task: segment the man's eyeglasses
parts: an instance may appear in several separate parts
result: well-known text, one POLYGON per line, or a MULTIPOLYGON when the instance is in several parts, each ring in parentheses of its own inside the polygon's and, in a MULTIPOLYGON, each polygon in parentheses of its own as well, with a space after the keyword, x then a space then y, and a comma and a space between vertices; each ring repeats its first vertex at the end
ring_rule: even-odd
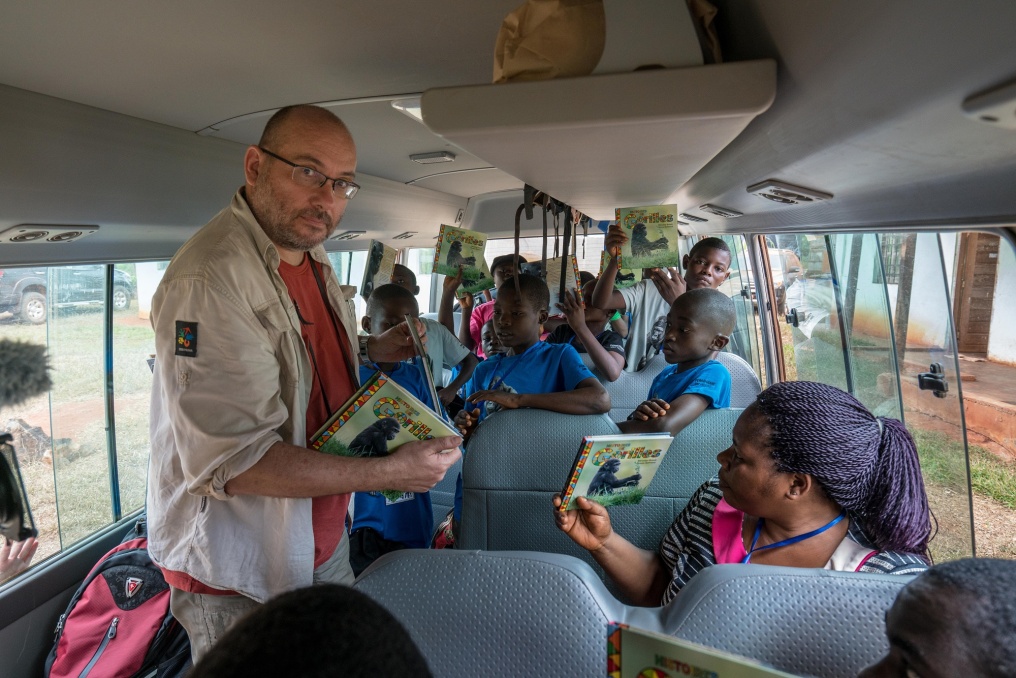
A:
POLYGON ((347 199, 353 198, 360 188, 358 184, 345 179, 333 179, 312 168, 296 164, 262 147, 256 146, 260 151, 292 167, 292 180, 299 185, 310 188, 320 188, 330 181, 332 185, 332 191, 335 196, 347 199))

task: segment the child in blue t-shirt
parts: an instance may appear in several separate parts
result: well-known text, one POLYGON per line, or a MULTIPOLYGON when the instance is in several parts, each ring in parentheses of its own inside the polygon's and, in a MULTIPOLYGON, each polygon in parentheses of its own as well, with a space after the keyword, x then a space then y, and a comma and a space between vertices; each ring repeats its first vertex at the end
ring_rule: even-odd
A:
MULTIPOLYGON (((396 550, 407 548, 425 548, 429 546, 433 530, 432 504, 429 492, 418 493, 408 492, 393 501, 378 492, 355 492, 354 497, 353 521, 350 540, 350 563, 356 576, 381 555, 396 550)), ((366 315, 362 320, 363 329, 372 334, 380 334, 404 321, 406 314, 418 316, 418 305, 412 293, 396 284, 385 284, 374 289, 367 301, 366 315)), ((434 408, 426 382, 415 359, 408 361, 361 366, 359 376, 362 383, 379 369, 424 404, 434 408)))
MULTIPOLYGON (((500 409, 534 408, 569 414, 596 414, 609 412, 611 400, 605 389, 584 364, 574 347, 567 344, 550 344, 540 341, 541 327, 548 317, 549 291, 543 279, 527 274, 520 274, 515 279, 518 283, 518 292, 514 280, 500 286, 491 322, 504 352, 479 363, 463 390, 466 407, 455 416, 455 423, 466 441, 478 423, 500 409)), ((457 522, 461 515, 462 486, 460 474, 456 490, 454 514, 457 522)))
POLYGON ((722 364, 712 359, 713 354, 726 346, 736 321, 735 309, 732 301, 724 294, 711 288, 701 288, 687 291, 675 300, 668 315, 662 350, 669 366, 660 372, 652 383, 648 397, 624 422, 619 422, 618 427, 624 432, 668 432, 675 435, 708 408, 729 408, 731 383, 729 372, 722 364))
POLYGON ((463 388, 466 406, 455 418, 455 423, 466 440, 478 423, 498 410, 528 407, 570 414, 597 414, 609 411, 610 399, 604 388, 583 363, 574 347, 567 344, 550 344, 540 341, 541 327, 548 317, 549 291, 544 281, 534 275, 522 274, 516 277, 520 289, 517 293, 515 283, 502 286, 495 304, 492 322, 499 341, 506 352, 481 363, 463 388))

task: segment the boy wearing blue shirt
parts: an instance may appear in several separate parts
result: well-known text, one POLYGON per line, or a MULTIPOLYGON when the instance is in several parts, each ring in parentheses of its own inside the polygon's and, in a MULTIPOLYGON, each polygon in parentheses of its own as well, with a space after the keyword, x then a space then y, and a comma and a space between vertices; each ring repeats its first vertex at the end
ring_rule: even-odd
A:
POLYGON ((609 412, 610 398, 604 388, 583 363, 574 347, 567 344, 550 344, 540 341, 541 327, 548 317, 549 291, 543 279, 527 274, 521 274, 514 279, 518 282, 518 292, 514 283, 502 285, 495 303, 492 321, 499 342, 507 352, 480 363, 463 389, 467 406, 455 417, 455 423, 466 438, 478 423, 497 410, 529 407, 570 414, 595 414, 609 412))
POLYGON ((736 319, 734 304, 725 294, 710 288, 701 288, 687 291, 675 300, 668 315, 662 351, 669 366, 660 372, 652 383, 648 397, 624 422, 617 425, 624 433, 667 432, 675 435, 708 408, 729 408, 731 383, 729 372, 722 364, 712 359, 714 353, 725 347, 734 328, 736 319))
MULTIPOLYGON (((354 496, 353 522, 350 539, 350 563, 356 577, 375 560, 385 553, 406 548, 425 548, 429 546, 433 529, 432 507, 429 492, 418 493, 408 492, 393 501, 376 492, 356 492, 354 496)), ((418 305, 412 293, 397 284, 386 284, 375 288, 368 299, 362 326, 369 334, 377 335, 403 322, 406 314, 418 316, 418 305)), ((433 408, 427 385, 416 362, 421 359, 417 357, 410 361, 361 365, 359 372, 361 384, 379 369, 423 403, 433 408)))
MULTIPOLYGON (((569 414, 596 414, 608 412, 610 408, 610 395, 584 364, 573 346, 566 344, 550 344, 540 341, 542 324, 547 320, 550 299, 549 290, 542 279, 528 274, 521 274, 500 286, 491 322, 504 353, 495 355, 479 364, 463 389, 466 407, 455 416, 455 424, 466 440, 478 423, 500 409, 534 408, 569 414)), ((456 523, 461 518, 462 486, 460 473, 456 489, 454 515, 456 523)))

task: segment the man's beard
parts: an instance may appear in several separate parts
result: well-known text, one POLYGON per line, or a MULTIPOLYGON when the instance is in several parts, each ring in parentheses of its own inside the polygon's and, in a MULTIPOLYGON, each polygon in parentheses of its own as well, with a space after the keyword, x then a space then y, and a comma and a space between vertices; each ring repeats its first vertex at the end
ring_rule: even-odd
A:
POLYGON ((309 208, 291 213, 286 212, 275 195, 271 185, 267 178, 262 175, 258 177, 253 187, 249 188, 247 192, 248 203, 258 222, 269 239, 279 247, 288 250, 306 252, 323 243, 337 229, 338 221, 331 225, 323 236, 301 236, 292 225, 300 215, 327 222, 331 222, 331 216, 326 212, 309 208))

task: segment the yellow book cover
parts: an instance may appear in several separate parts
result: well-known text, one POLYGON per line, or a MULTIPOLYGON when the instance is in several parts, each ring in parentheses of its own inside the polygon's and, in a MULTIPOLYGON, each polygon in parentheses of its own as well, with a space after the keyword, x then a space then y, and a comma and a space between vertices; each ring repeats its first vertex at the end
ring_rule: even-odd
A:
POLYGON ((611 506, 639 503, 667 452, 672 441, 671 434, 618 434, 583 437, 581 446, 562 494, 561 511, 576 509, 576 499, 583 496, 604 506, 611 506))
POLYGON ((794 674, 787 673, 764 665, 753 660, 665 635, 630 627, 623 624, 611 624, 608 631, 607 654, 607 678, 682 678, 686 676, 698 676, 714 678, 794 678, 794 674))
POLYGON ((471 293, 475 293, 493 287, 493 280, 484 256, 487 235, 479 232, 461 229, 441 224, 433 265, 434 272, 452 276, 456 275, 461 266, 463 273, 462 288, 471 293))
MULTIPOLYGON (((556 305, 561 301, 560 292, 560 284, 562 272, 563 257, 548 259, 546 263, 546 275, 545 279, 550 293, 549 311, 552 316, 560 312, 556 305)), ((581 289, 579 285, 579 270, 575 255, 568 255, 568 262, 565 266, 565 288, 577 292, 579 302, 582 303, 583 299, 581 289)))
POLYGON ((680 263, 680 255, 678 247, 677 205, 659 205, 621 208, 615 210, 616 221, 628 238, 627 242, 621 246, 620 267, 627 269, 639 269, 663 267, 678 267, 680 263))
MULTIPOLYGON (((406 442, 459 435, 457 430, 382 372, 378 371, 346 402, 312 438, 310 448, 324 453, 345 456, 374 457, 385 456, 406 442)), ((389 499, 399 498, 403 493, 395 490, 382 492, 389 499)))

